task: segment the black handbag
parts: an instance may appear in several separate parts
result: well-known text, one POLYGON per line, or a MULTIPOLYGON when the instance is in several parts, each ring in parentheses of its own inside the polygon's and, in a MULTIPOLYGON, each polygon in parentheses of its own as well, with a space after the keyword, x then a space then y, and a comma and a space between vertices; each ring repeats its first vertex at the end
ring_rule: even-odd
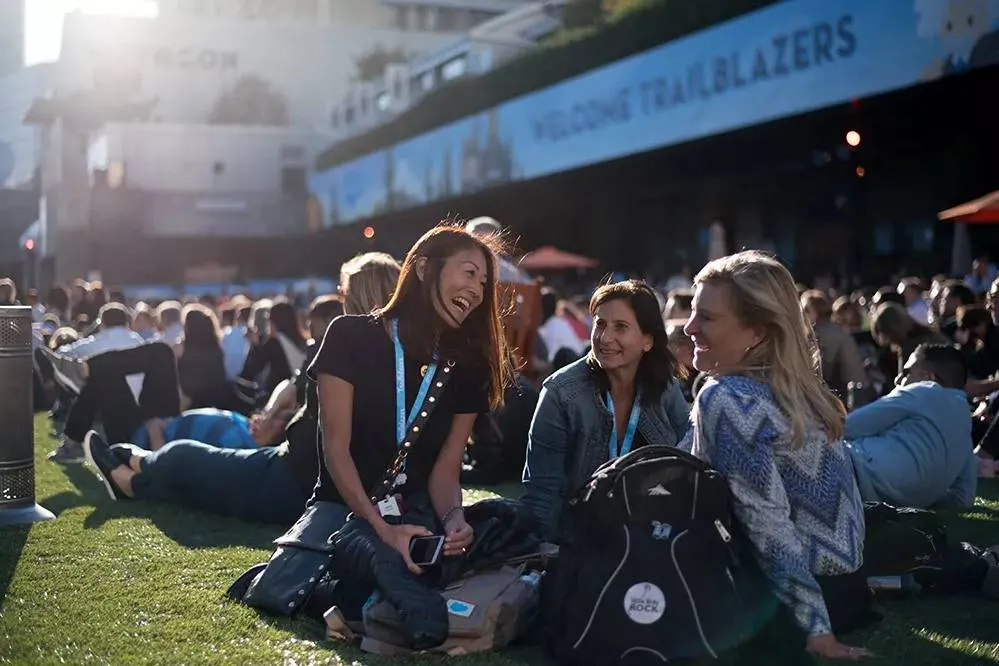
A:
MULTIPOLYGON (((229 589, 228 596, 260 610, 277 615, 291 615, 301 608, 331 567, 334 551, 333 536, 343 527, 349 516, 349 509, 342 504, 330 502, 316 502, 310 506, 288 531, 273 542, 278 547, 265 565, 256 565, 239 577, 229 589)), ((414 422, 410 425, 404 442, 400 442, 399 453, 371 494, 371 500, 376 503, 390 492, 394 481, 403 468, 412 444, 416 442, 426 423, 436 407, 453 370, 454 362, 448 362, 432 384, 414 422)))

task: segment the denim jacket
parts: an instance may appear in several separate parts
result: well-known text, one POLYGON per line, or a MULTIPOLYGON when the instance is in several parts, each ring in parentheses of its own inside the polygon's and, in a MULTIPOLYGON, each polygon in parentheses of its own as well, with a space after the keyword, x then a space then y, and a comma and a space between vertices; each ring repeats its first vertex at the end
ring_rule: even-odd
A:
MULTIPOLYGON (((605 405, 596 373, 588 367, 585 357, 552 374, 544 383, 530 428, 523 482, 526 491, 523 500, 541 521, 544 539, 557 542, 563 506, 599 466, 608 460, 608 445, 613 426, 613 418, 605 405)), ((650 407, 643 404, 638 423, 638 435, 647 444, 675 446, 685 434, 689 425, 689 410, 678 381, 674 380, 656 403, 650 407)))

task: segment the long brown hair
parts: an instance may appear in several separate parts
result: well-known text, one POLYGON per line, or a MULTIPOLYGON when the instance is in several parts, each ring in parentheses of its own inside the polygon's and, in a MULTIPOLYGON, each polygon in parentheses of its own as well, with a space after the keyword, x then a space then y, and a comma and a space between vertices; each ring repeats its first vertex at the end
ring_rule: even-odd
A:
POLYGON ((456 223, 444 222, 427 232, 414 244, 404 260, 397 285, 390 301, 379 313, 383 318, 398 318, 401 341, 410 355, 421 360, 429 360, 436 348, 442 358, 482 370, 489 377, 488 394, 491 409, 502 406, 505 387, 512 382, 513 371, 503 329, 497 281, 497 240, 473 236, 456 223), (452 328, 442 320, 434 304, 442 299, 440 291, 440 273, 447 259, 459 252, 470 249, 480 250, 486 261, 486 282, 484 286, 482 303, 471 312, 458 328, 452 328), (418 277, 417 266, 422 259, 426 261, 422 280, 418 277))

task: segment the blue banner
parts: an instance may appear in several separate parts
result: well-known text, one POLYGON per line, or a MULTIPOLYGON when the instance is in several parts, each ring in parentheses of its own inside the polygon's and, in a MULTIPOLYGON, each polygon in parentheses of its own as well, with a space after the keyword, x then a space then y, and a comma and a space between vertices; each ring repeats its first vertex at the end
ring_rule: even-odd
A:
POLYGON ((999 0, 789 0, 564 81, 316 175, 313 190, 326 212, 326 225, 348 223, 377 215, 376 201, 396 210, 515 181, 535 178, 721 133, 909 86, 999 62, 999 0))

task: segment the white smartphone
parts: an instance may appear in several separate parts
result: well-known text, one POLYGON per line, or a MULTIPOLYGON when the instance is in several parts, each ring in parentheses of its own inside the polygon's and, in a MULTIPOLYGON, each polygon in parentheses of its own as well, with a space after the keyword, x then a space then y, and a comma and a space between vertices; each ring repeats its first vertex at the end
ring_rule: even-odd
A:
POLYGON ((419 566, 424 567, 436 565, 439 561, 444 547, 445 537, 437 535, 438 536, 413 537, 410 542, 410 555, 413 563, 419 566))

